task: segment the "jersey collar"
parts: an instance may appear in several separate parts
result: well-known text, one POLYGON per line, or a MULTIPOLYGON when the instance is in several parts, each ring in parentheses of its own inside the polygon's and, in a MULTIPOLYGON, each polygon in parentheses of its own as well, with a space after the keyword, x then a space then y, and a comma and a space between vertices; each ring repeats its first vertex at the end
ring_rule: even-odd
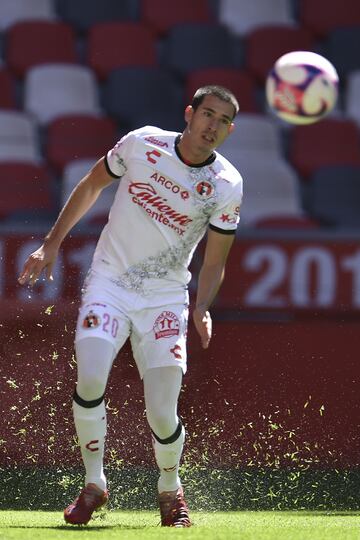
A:
POLYGON ((200 168, 209 165, 214 162, 216 158, 216 154, 213 152, 211 154, 204 162, 195 164, 191 163, 184 159, 180 152, 178 148, 178 144, 179 144, 181 138, 181 134, 178 134, 175 139, 174 145, 175 149, 175 151, 179 159, 185 164, 190 167, 196 168, 200 168))

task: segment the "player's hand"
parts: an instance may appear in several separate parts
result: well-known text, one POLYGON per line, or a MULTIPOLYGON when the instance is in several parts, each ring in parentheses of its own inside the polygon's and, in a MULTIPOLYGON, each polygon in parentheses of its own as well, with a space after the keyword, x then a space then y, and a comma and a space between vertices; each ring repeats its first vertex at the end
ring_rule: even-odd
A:
POLYGON ((22 271, 19 276, 18 279, 19 284, 23 285, 27 283, 34 285, 44 270, 46 278, 51 281, 53 280, 52 271, 57 255, 58 249, 47 247, 43 245, 32 253, 25 262, 22 271))
POLYGON ((196 329, 201 339, 202 347, 207 350, 212 334, 212 320, 209 312, 201 309, 201 308, 196 307, 193 312, 193 318, 196 329))

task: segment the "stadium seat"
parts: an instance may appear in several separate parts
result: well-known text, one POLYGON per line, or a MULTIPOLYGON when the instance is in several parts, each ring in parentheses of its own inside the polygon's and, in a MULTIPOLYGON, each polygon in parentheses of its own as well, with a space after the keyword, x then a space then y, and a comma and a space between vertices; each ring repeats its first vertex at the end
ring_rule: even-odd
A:
POLYGON ((323 45, 322 54, 332 62, 339 75, 340 79, 345 78, 351 71, 360 70, 360 23, 358 27, 350 28, 338 28, 329 33, 329 34, 323 45))
POLYGON ((127 129, 139 128, 144 125, 156 125, 164 129, 177 130, 182 130, 185 124, 184 118, 183 95, 182 86, 166 71, 159 68, 148 68, 133 67, 114 70, 109 76, 104 88, 104 107, 108 115, 119 121, 127 129))
POLYGON ((78 31, 84 33, 93 25, 103 22, 139 20, 139 0, 105 0, 101 1, 97 0, 57 0, 57 12, 60 18, 68 22, 78 31))
POLYGON ((17 23, 10 28, 7 35, 6 59, 9 67, 14 74, 19 77, 23 77, 27 70, 32 67, 37 65, 49 63, 75 63, 77 59, 75 38, 73 30, 70 26, 63 22, 47 21, 29 21, 21 23, 17 23))
POLYGON ((264 115, 240 113, 234 120, 235 127, 234 131, 225 141, 219 149, 220 153, 232 162, 234 159, 238 160, 269 159, 274 156, 274 159, 281 158, 283 152, 279 128, 277 124, 268 117, 264 115))
POLYGON ((254 227, 259 220, 276 217, 277 219, 282 216, 287 218, 292 217, 300 218, 304 216, 299 189, 299 181, 296 172, 283 158, 279 157, 269 156, 267 160, 263 155, 261 159, 255 156, 245 159, 240 155, 238 158, 234 157, 232 163, 237 168, 244 179, 244 197, 241 209, 241 224, 247 227, 254 227))
POLYGON ((189 23, 174 27, 169 32, 164 44, 162 59, 163 65, 180 76, 185 77, 191 72, 200 69, 213 68, 236 67, 234 59, 234 50, 235 42, 227 29, 219 24, 201 24, 189 23))
POLYGON ((357 124, 360 129, 360 68, 359 70, 351 72, 347 78, 346 82, 346 86, 344 94, 344 107, 346 115, 357 123, 357 124))
POLYGON ((261 2, 252 0, 220 0, 219 7, 219 18, 220 22, 227 26, 231 31, 238 35, 244 36, 253 30, 258 27, 274 25, 289 25, 294 24, 294 19, 292 13, 292 7, 291 0, 266 0, 261 2))
POLYGON ((312 50, 313 44, 313 39, 309 32, 305 29, 301 28, 281 26, 269 26, 253 30, 247 37, 246 44, 246 55, 245 62, 247 68, 260 83, 264 83, 269 71, 277 59, 285 53, 298 50, 312 50))
POLYGON ((308 29, 319 38, 323 38, 328 34, 337 28, 343 28, 355 26, 360 27, 360 4, 358 0, 342 0, 341 5, 336 2, 329 2, 329 0, 301 0, 298 4, 298 13, 300 24, 308 29))
POLYGON ((111 71, 117 68, 131 66, 155 66, 157 62, 156 39, 150 30, 145 26, 138 23, 111 22, 94 24, 89 31, 87 57, 87 63, 95 72, 99 79, 105 79, 111 71))
POLYGON ((0 31, 6 30, 14 24, 18 22, 22 22, 26 20, 54 20, 56 17, 55 13, 54 0, 1 0, 0 5, 0 31))
MULTIPOLYGON (((118 186, 118 181, 115 181, 102 191, 99 197, 95 203, 78 223, 77 228, 80 228, 87 224, 90 224, 96 226, 105 224, 111 206, 118 186)), ((78 159, 68 163, 65 167, 63 173, 61 186, 61 205, 64 205, 72 191, 77 184, 87 173, 98 159, 78 159)))
POLYGON ((148 25, 152 31, 161 36, 167 33, 170 29, 176 25, 187 23, 211 23, 214 19, 208 0, 182 0, 179 2, 173 2, 170 9, 168 0, 141 0, 140 17, 141 21, 148 25))
POLYGON ((15 109, 17 104, 16 105, 15 83, 14 79, 9 71, 5 68, 0 68, 0 109, 15 109))
POLYGON ((333 118, 329 118, 317 123, 305 126, 297 126, 290 131, 289 152, 289 160, 304 180, 308 179, 314 172, 320 168, 327 166, 340 165, 360 165, 360 138, 357 126, 353 120, 333 118))
POLYGON ((84 114, 97 115, 100 113, 98 89, 94 75, 90 69, 84 66, 65 64, 54 65, 50 64, 35 67, 28 70, 25 80, 24 89, 24 107, 26 111, 34 115, 40 124, 45 124, 60 116, 67 114, 84 114))
POLYGON ((355 228, 360 229, 360 166, 355 167, 351 166, 333 166, 319 169, 313 175, 309 185, 311 194, 310 201, 310 211, 312 216, 324 225, 339 228, 355 228))
POLYGON ((210 68, 193 71, 188 74, 185 83, 186 103, 190 103, 196 89, 207 84, 218 84, 223 86, 232 91, 238 100, 240 107, 240 111, 252 113, 259 112, 259 107, 256 100, 256 85, 254 80, 247 71, 231 68, 210 68))
POLYGON ((37 220, 42 219, 48 219, 54 209, 52 197, 50 178, 44 166, 28 163, 17 163, 9 161, 5 162, 0 162, 0 185, 3 187, 0 199, 0 220, 16 219, 22 221, 31 217, 37 220))
POLYGON ((114 122, 108 118, 83 115, 70 115, 56 118, 48 125, 46 141, 47 146, 46 151, 46 156, 50 165, 61 171, 66 164, 76 159, 93 158, 99 158, 105 154, 116 142, 116 126, 114 122))
POLYGON ((36 162, 39 158, 39 147, 36 126, 31 118, 27 115, 18 111, 8 111, 2 110, 0 113, 0 161, 29 162, 36 162))

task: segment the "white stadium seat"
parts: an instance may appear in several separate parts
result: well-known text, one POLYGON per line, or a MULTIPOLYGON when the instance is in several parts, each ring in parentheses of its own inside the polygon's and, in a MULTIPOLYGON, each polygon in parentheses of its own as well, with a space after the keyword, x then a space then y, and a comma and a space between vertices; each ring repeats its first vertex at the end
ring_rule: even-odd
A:
MULTIPOLYGON (((74 188, 90 169, 95 164, 96 160, 92 159, 79 159, 71 162, 66 165, 63 172, 61 196, 61 205, 65 204, 66 201, 74 188)), ((80 227, 88 223, 92 223, 95 225, 99 222, 103 223, 105 221, 114 198, 118 185, 118 181, 114 180, 114 182, 105 188, 102 192, 94 205, 79 222, 80 227)))
POLYGON ((18 22, 22 22, 28 20, 56 20, 54 0, 0 0, 0 30, 3 31, 18 22))
POLYGON ((348 75, 347 80, 345 92, 345 103, 344 103, 346 115, 352 119, 360 126, 360 69, 352 72, 348 75))
POLYGON ((80 113, 99 115, 100 111, 98 89, 96 81, 93 73, 88 67, 69 64, 46 64, 30 68, 27 72, 24 85, 24 109, 29 113, 33 114, 41 124, 45 124, 62 115, 80 113))
POLYGON ((246 113, 239 113, 234 121, 235 129, 219 149, 219 152, 231 161, 240 155, 244 156, 258 153, 259 158, 262 153, 266 156, 272 156, 279 157, 283 154, 279 125, 267 116, 258 114, 246 113))
POLYGON ((7 161, 30 162, 36 163, 39 159, 39 149, 37 132, 35 123, 27 114, 16 111, 8 111, 2 110, 0 113, 0 161, 7 161))
POLYGON ((294 24, 290 0, 220 0, 219 11, 219 20, 228 27, 234 34, 244 36, 256 28, 262 26, 277 25, 281 24, 290 25, 294 24))
POLYGON ((241 224, 248 227, 256 226, 256 222, 267 218, 292 217, 303 217, 304 214, 302 209, 299 188, 299 180, 295 171, 283 158, 276 158, 272 156, 267 159, 261 158, 233 161, 234 166, 238 168, 244 179, 244 196, 241 211, 241 224))

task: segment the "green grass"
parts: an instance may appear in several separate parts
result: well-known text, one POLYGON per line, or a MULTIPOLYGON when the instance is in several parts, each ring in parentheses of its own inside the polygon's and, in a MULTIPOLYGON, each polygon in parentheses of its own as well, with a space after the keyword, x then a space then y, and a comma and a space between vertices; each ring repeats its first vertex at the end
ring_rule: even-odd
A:
POLYGON ((64 524, 61 512, 28 511, 0 511, 0 540, 51 540, 60 539, 64 540, 133 539, 138 540, 182 537, 187 539, 212 540, 360 540, 360 512, 313 512, 307 511, 289 512, 247 512, 192 512, 194 527, 187 529, 176 529, 160 528, 158 514, 154 511, 111 511, 99 514, 85 527, 72 527, 64 524))

